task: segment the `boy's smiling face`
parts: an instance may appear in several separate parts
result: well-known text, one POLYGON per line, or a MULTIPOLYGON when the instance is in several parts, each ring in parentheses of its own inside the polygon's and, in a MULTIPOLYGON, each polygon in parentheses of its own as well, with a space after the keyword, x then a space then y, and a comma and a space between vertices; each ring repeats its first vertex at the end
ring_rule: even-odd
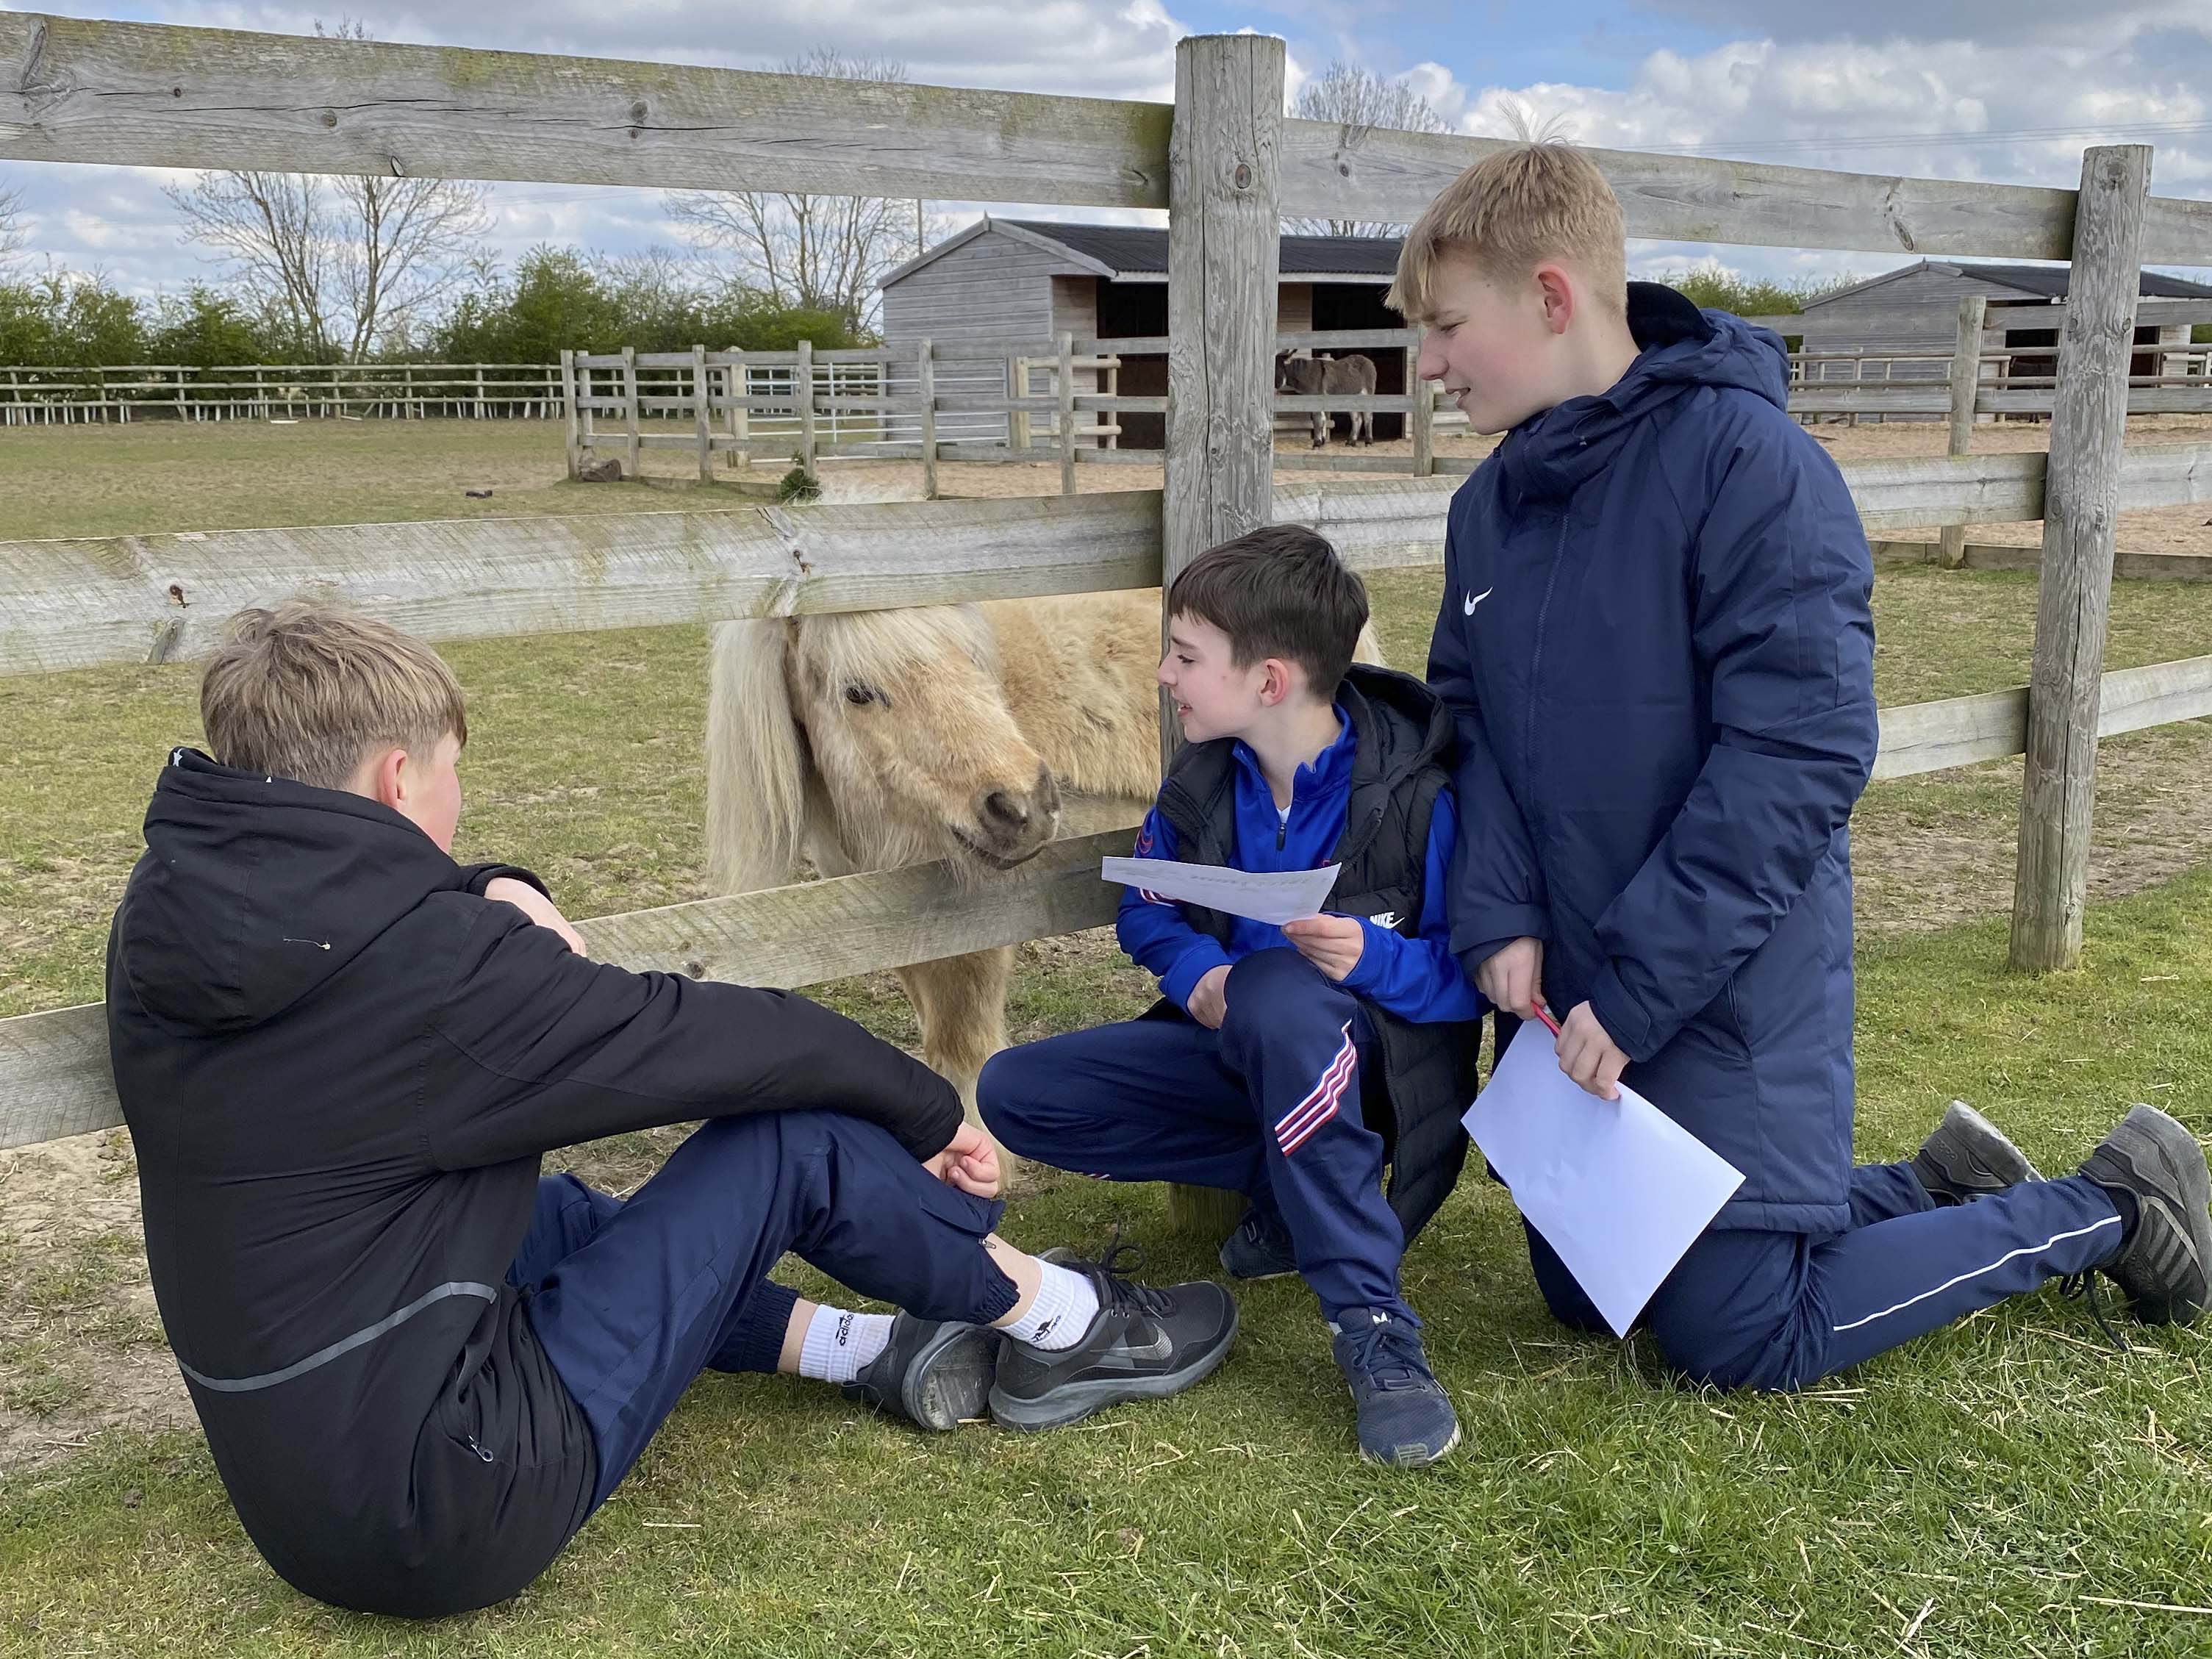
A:
POLYGON ((1177 613, 1170 620, 1169 643, 1155 678, 1173 696, 1187 740, 1194 743, 1244 734, 1271 702, 1280 702, 1281 696, 1268 697, 1271 667, 1279 672, 1283 666, 1270 659, 1240 668, 1235 665, 1231 639, 1220 628, 1196 617, 1177 613))
POLYGON ((1470 254, 1450 249, 1440 254, 1428 292, 1432 313, 1427 318, 1417 367, 1421 379, 1440 382, 1477 434, 1502 433, 1561 401, 1561 342, 1576 306, 1572 281, 1559 266, 1547 262, 1516 283, 1500 283, 1484 274, 1470 254))

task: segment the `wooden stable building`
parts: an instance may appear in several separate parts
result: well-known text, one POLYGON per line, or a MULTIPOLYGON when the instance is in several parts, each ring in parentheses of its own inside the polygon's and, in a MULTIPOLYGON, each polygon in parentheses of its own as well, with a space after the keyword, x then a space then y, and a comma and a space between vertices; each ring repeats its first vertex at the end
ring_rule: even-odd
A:
MULTIPOLYGON (((1079 338, 1158 337, 1168 334, 1168 231, 1144 227, 985 217, 889 273, 881 282, 883 334, 886 346, 902 355, 927 337, 939 351, 1009 339, 1044 340, 1066 331, 1079 338)), ((1283 235, 1280 239, 1277 327, 1282 331, 1398 328, 1403 321, 1382 302, 1396 270, 1399 239, 1283 235)), ((1168 390, 1166 358, 1123 356, 1116 391, 1127 396, 1161 396, 1168 390)), ((1123 412, 1121 447, 1164 448, 1164 416, 1123 412)), ((1378 394, 1405 392, 1403 353, 1375 351, 1378 394)), ((1375 416, 1376 439, 1402 436, 1403 415, 1375 416)), ((1097 391, 1095 372, 1078 371, 1079 391, 1097 391)))
MULTIPOLYGON (((1956 344, 1960 299, 1978 293, 1988 300, 1987 326, 2013 351, 2047 348, 2052 356, 2015 356, 2009 369, 2013 376, 2048 376, 2055 373, 2057 333, 2054 326, 2036 326, 2035 312, 2067 298, 2070 270, 2066 264, 1989 264, 1925 260, 1806 301, 1802 312, 1802 349, 1808 353, 1856 352, 1869 361, 1909 359, 1884 362, 1884 380, 1944 380, 1956 344)), ((2207 302, 2203 320, 2212 321, 2212 286, 2144 270, 2138 280, 2141 298, 2207 302)), ((2192 326, 2189 321, 2165 321, 2136 329, 2135 342, 2140 347, 2187 344, 2192 326)), ((1833 361, 1811 366, 1808 379, 1857 379, 1852 363, 1833 361)), ((2129 372, 2146 376, 2162 373, 2155 351, 2138 351, 2129 372)))

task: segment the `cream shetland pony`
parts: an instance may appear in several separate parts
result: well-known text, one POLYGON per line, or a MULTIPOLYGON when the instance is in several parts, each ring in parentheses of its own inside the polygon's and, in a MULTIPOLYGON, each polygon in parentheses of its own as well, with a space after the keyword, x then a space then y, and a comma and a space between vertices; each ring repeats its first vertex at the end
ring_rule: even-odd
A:
MULTIPOLYGON (((1097 823, 1106 808, 1133 825, 1158 790, 1160 592, 1152 590, 720 623, 713 629, 708 738, 708 848, 710 880, 720 893, 746 892, 797 880, 805 864, 824 878, 942 859, 977 883, 1031 858, 1056 836, 1074 795, 1088 798, 1084 818, 1097 823)), ((1006 1045, 1004 1005, 1014 952, 1006 946, 898 969, 921 1030, 924 1060, 959 1088, 973 1116, 975 1079, 987 1059, 1006 1045)), ((1371 631, 1364 631, 1359 659, 1381 661, 1371 631)))

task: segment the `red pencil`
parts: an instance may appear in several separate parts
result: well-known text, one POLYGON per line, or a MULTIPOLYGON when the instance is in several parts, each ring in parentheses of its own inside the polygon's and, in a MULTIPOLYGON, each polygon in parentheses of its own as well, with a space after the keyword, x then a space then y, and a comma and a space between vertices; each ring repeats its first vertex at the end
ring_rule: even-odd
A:
POLYGON ((1536 1018, 1556 1036, 1561 1035, 1561 1028, 1544 1003, 1540 1000, 1533 1004, 1536 1018))

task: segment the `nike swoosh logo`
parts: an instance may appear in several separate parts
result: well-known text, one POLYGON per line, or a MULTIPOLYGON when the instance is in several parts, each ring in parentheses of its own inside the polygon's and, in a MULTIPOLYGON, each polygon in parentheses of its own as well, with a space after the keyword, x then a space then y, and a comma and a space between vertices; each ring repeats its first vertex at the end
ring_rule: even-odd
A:
POLYGON ((1173 1345, 1164 1332, 1156 1332, 1155 1336, 1146 1343, 1128 1343, 1120 1349, 1100 1353, 1091 1361, 1092 1366, 1134 1370, 1143 1363, 1161 1361, 1172 1357, 1173 1345))
POLYGON ((1463 614, 1472 616, 1476 607, 1491 595, 1494 592, 1494 588, 1486 589, 1480 594, 1468 596, 1465 599, 1463 614))

